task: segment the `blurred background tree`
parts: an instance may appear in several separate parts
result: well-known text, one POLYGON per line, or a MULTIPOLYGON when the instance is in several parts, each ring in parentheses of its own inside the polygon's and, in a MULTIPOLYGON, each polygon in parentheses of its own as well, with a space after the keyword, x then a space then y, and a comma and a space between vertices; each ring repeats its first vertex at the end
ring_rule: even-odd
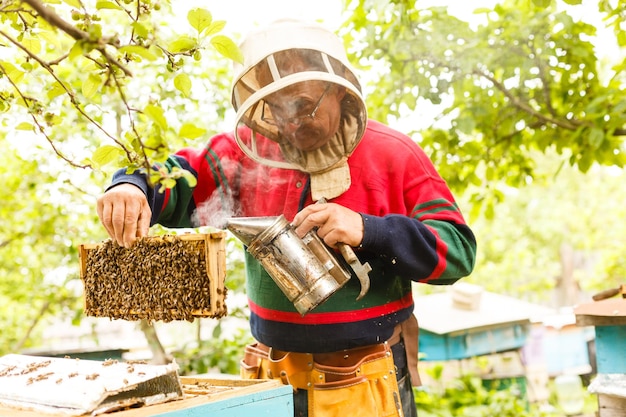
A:
POLYGON ((626 3, 622 0, 597 2, 536 0, 514 0, 473 3, 474 13, 455 13, 455 7, 439 6, 437 2, 406 0, 389 1, 355 0, 347 2, 348 16, 341 30, 357 64, 371 82, 366 86, 370 116, 401 127, 423 146, 452 188, 462 196, 462 206, 479 238, 479 257, 475 271, 469 279, 491 290, 558 306, 579 301, 574 299, 557 300, 565 282, 580 286, 579 296, 623 283, 626 275, 620 253, 624 253, 623 201, 620 190, 625 178, 623 170, 626 157, 625 33, 626 3))
POLYGON ((0 1, 0 136, 3 150, 0 174, 4 188, 0 237, 0 293, 3 299, 0 309, 0 323, 6 324, 0 338, 0 352, 17 351, 40 343, 41 321, 45 323, 65 312, 78 322, 81 317, 81 284, 78 278, 77 246, 81 243, 106 239, 106 233, 97 220, 95 202, 114 170, 123 167, 147 170, 156 187, 171 187, 175 179, 187 173, 181 171, 168 175, 151 168, 176 148, 185 145, 200 145, 222 125, 227 109, 232 60, 240 60, 238 48, 223 32, 226 21, 214 19, 208 10, 193 7, 184 15, 175 15, 169 2, 131 1, 28 1, 0 1))

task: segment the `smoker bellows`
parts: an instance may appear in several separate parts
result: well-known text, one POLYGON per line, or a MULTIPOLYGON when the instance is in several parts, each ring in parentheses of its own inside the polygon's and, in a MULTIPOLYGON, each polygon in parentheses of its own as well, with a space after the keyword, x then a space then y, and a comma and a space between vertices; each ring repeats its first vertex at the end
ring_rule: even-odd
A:
POLYGON ((226 267, 225 254, 225 231, 206 234, 192 234, 157 236, 138 239, 131 248, 124 248, 109 240, 96 244, 85 244, 80 246, 81 277, 85 288, 85 315, 130 320, 142 319, 167 321, 176 320, 192 320, 196 317, 206 317, 219 318, 226 315, 226 290, 224 283, 226 267))

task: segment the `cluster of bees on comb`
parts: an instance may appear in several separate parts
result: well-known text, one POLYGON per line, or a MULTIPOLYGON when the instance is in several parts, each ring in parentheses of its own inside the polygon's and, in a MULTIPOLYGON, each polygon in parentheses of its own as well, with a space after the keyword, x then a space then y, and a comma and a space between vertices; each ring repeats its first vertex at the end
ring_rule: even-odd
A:
POLYGON ((190 321, 211 308, 211 298, 209 277, 207 272, 205 242, 201 240, 186 240, 174 235, 140 238, 129 248, 122 247, 110 240, 105 241, 87 252, 86 267, 83 279, 85 290, 85 315, 99 317, 108 317, 113 319, 161 321, 185 320, 190 321))

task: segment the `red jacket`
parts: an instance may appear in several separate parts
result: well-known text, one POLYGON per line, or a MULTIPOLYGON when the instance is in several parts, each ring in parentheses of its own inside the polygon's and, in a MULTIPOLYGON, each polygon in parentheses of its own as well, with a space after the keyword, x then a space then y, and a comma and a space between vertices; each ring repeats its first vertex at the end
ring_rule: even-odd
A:
MULTIPOLYGON (((359 301, 355 300, 360 290, 359 282, 355 277, 323 304, 302 317, 251 255, 247 257, 247 292, 250 302, 252 334, 257 340, 281 350, 315 352, 332 351, 380 342, 391 336, 394 326, 412 315, 411 281, 438 284, 450 284, 470 273, 474 266, 476 247, 474 235, 466 224, 449 189, 421 148, 408 137, 378 122, 369 121, 364 137, 348 160, 352 184, 349 190, 331 201, 363 214, 364 222, 364 238, 358 255, 362 263, 369 261, 371 286, 367 295, 359 301)), ((140 175, 115 174, 114 183, 131 182, 145 190, 153 210, 153 221, 171 227, 186 227, 200 223, 216 225, 216 216, 274 216, 282 214, 289 220, 304 206, 313 203, 308 188, 308 174, 300 171, 266 167, 245 156, 235 142, 233 135, 224 133, 213 137, 204 149, 183 149, 167 161, 166 166, 170 168, 177 166, 191 171, 198 179, 197 187, 191 189, 183 180, 174 188, 163 193, 152 192, 140 175)), ((245 127, 241 134, 250 134, 245 127)))

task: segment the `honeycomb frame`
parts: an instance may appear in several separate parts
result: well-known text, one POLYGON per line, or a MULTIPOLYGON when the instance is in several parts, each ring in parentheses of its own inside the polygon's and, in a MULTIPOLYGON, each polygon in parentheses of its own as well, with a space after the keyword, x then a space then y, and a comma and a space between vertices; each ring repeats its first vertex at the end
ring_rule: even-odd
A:
POLYGON ((179 320, 193 321, 196 317, 220 318, 227 315, 225 278, 226 274, 226 233, 222 232, 155 236, 139 238, 131 248, 124 248, 110 240, 79 245, 80 276, 84 286, 84 313, 88 316, 130 320, 168 321, 179 320))

